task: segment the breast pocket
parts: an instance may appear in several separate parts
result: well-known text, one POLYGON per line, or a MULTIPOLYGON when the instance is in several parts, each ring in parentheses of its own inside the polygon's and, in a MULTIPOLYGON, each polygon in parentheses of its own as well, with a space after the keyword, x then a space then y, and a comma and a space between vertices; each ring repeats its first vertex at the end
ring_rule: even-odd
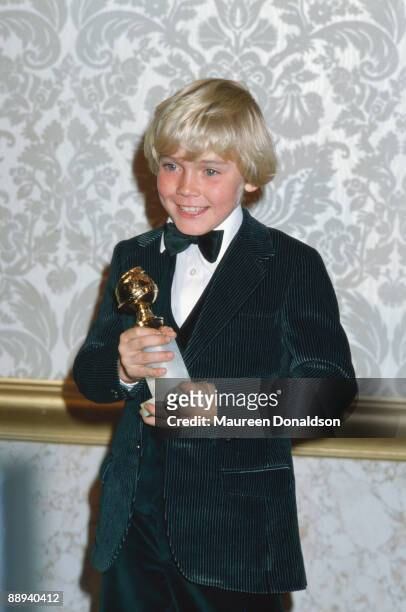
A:
POLYGON ((221 472, 224 494, 233 496, 242 497, 268 498, 274 495, 279 495, 282 489, 289 489, 293 482, 293 474, 289 465, 282 464, 266 467, 262 467, 245 469, 223 468, 221 472))

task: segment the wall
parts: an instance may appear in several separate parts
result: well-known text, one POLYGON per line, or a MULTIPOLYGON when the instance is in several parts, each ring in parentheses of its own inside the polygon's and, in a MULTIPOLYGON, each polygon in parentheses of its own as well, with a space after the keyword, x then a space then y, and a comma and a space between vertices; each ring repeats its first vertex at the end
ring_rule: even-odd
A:
POLYGON ((93 309, 102 271, 117 240, 142 232, 159 218, 152 185, 139 154, 135 160, 136 179, 132 173, 132 161, 155 103, 196 77, 221 76, 243 80, 259 100, 275 138, 280 162, 280 173, 254 209, 255 217, 309 242, 320 250, 335 284, 359 377, 399 378, 406 373, 406 316, 402 307, 406 296, 406 282, 400 271, 406 260, 405 145, 406 141, 405 88, 405 4, 400 0, 315 1, 275 0, 270 2, 171 0, 97 2, 48 0, 40 2, 3 2, 0 14, 4 46, 0 59, 0 140, 2 144, 0 262, 4 285, 0 307, 1 352, 0 365, 3 375, 63 378, 84 335, 93 309))
MULTIPOLYGON (((307 591, 292 594, 292 612, 401 612, 406 596, 404 577, 405 554, 404 531, 406 500, 406 463, 306 458, 295 457, 295 468, 300 529, 309 585, 307 591)), ((23 520, 15 532, 12 543, 15 573, 9 567, 6 577, 8 586, 12 575, 16 588, 27 588, 30 583, 38 589, 64 590, 64 611, 69 612, 96 612, 99 576, 89 565, 88 556, 93 537, 99 491, 95 476, 104 453, 104 448, 16 442, 2 444, 0 448, 0 471, 9 476, 14 492, 19 486, 18 474, 24 479, 25 503, 22 513, 23 520)), ((9 515, 8 524, 15 522, 17 507, 9 515)))
MULTIPOLYGON (((221 76, 244 81, 259 100, 275 138, 280 162, 279 174, 252 212, 260 220, 283 230, 319 248, 334 282, 359 377, 399 378, 406 376, 406 285, 403 271, 406 260, 405 146, 406 140, 405 87, 405 4, 400 0, 335 0, 210 1, 144 0, 136 1, 53 0, 15 1, 1 3, 0 102, 1 183, 0 190, 0 375, 55 379, 65 377, 92 315, 102 273, 117 240, 142 232, 161 219, 153 186, 137 149, 155 103, 196 77, 221 76)), ((307 594, 294 595, 295 610, 317 612, 376 609, 395 612, 405 598, 401 583, 400 529, 404 518, 404 464, 296 458, 300 512, 310 584, 307 594)), ((64 588, 68 611, 89 610, 86 590, 94 590, 98 579, 89 571, 78 585, 87 537, 88 499, 104 449, 1 442, 0 455, 3 467, 18 459, 33 470, 32 487, 26 490, 37 529, 31 542, 37 556, 26 568, 42 588, 64 588)))

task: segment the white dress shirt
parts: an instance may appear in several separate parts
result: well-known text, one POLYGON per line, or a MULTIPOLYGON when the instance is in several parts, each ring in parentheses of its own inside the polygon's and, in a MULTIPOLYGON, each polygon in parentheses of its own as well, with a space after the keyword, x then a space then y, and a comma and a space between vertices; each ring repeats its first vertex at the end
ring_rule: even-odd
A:
MULTIPOLYGON (((184 251, 177 254, 171 292, 171 307, 173 316, 178 326, 182 325, 200 297, 241 225, 243 218, 242 208, 239 204, 220 225, 213 229, 223 230, 223 237, 220 251, 217 260, 212 263, 208 262, 201 253, 197 244, 192 244, 184 251)), ((164 234, 162 234, 160 248, 161 253, 165 252, 164 234)), ((128 390, 138 383, 127 383, 120 381, 128 390)))
MULTIPOLYGON (((217 260, 211 264, 202 254, 197 244, 192 244, 184 251, 177 254, 171 292, 171 307, 174 318, 178 326, 182 325, 202 294, 230 244, 239 229, 243 219, 242 208, 238 205, 224 221, 215 228, 224 232, 220 251, 217 260)), ((161 253, 165 250, 164 235, 162 233, 160 248, 161 253)))

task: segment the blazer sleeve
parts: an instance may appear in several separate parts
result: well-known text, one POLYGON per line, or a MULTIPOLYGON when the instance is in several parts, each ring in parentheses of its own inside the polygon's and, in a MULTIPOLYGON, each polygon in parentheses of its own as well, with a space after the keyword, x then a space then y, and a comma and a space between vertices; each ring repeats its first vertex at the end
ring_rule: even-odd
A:
POLYGON ((286 293, 282 310, 283 341, 291 357, 289 376, 294 377, 338 377, 351 378, 355 376, 352 364, 349 344, 340 320, 339 310, 336 296, 330 279, 322 259, 316 250, 309 247, 296 262, 286 293))
POLYGON ((117 283, 122 272, 120 264, 120 243, 114 248, 109 274, 97 316, 91 325, 87 336, 75 359, 73 366, 73 377, 81 393, 91 401, 103 403, 109 403, 131 398, 136 399, 144 393, 146 384, 144 379, 131 390, 126 389, 120 382, 118 372, 118 364, 119 356, 118 349, 120 334, 124 331, 122 317, 119 313, 114 293, 117 283))
POLYGON ((315 414, 331 417, 347 415, 352 401, 357 392, 357 388, 348 340, 341 324, 337 300, 332 284, 321 257, 315 249, 309 247, 296 262, 286 294, 282 311, 283 341, 290 356, 290 364, 288 376, 290 416, 303 416, 315 414))

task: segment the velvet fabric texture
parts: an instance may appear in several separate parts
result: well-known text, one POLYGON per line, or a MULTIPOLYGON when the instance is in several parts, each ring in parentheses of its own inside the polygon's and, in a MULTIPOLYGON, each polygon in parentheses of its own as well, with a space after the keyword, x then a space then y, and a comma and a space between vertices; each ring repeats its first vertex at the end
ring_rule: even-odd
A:
POLYGON ((205 586, 190 582, 180 573, 172 557, 165 530, 160 506, 158 511, 147 515, 136 512, 133 517, 128 536, 115 563, 103 575, 100 602, 100 612, 245 612, 283 612, 283 606, 280 595, 274 594, 251 594, 205 586))
MULTIPOLYGON (((163 442, 164 478, 164 502, 167 534, 174 561, 185 578, 198 584, 230 590, 260 593, 288 592, 305 588, 306 581, 298 529, 291 447, 289 439, 171 439, 163 442)), ((242 378, 251 377, 354 377, 348 341, 340 323, 336 296, 321 258, 315 250, 277 230, 265 227, 244 210, 244 220, 207 287, 200 314, 183 354, 190 375, 197 378, 212 377, 242 378)), ((138 413, 140 403, 149 398, 148 386, 143 381, 129 393, 120 386, 117 368, 119 335, 135 322, 131 316, 118 314, 113 292, 121 274, 135 266, 140 266, 163 288, 168 274, 168 256, 159 252, 162 227, 118 244, 114 250, 110 273, 99 313, 74 363, 74 377, 81 392, 92 401, 105 402, 127 399, 109 454, 101 469, 103 489, 93 560, 95 567, 104 572, 115 561, 126 539, 134 511, 145 427, 138 413)), ((153 311, 168 320, 168 294, 160 291, 153 311)))
POLYGON ((174 223, 168 223, 165 228, 164 235, 165 247, 170 255, 175 255, 187 249, 192 244, 197 244, 202 254, 206 259, 208 261, 212 263, 217 260, 218 255, 220 251, 223 237, 223 230, 212 230, 206 234, 194 236, 180 232, 174 223))

